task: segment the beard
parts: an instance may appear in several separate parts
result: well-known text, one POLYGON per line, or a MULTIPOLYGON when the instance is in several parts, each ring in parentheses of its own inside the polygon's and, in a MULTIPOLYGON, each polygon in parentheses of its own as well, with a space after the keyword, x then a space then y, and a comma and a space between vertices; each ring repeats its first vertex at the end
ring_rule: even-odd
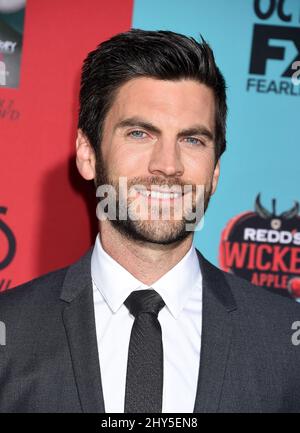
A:
MULTIPOLYGON (((121 204, 119 198, 120 196, 124 197, 124 191, 120 190, 119 183, 119 179, 116 180, 110 177, 100 150, 96 163, 96 178, 95 182, 96 188, 103 185, 110 185, 116 192, 115 210, 116 208, 115 218, 108 219, 112 225, 117 231, 128 239, 143 242, 166 245, 179 243, 191 235, 191 230, 187 230, 187 226, 196 227, 206 211, 208 207, 212 190, 212 182, 204 189, 201 197, 196 198, 196 185, 189 183, 183 183, 182 178, 174 177, 163 178, 155 176, 145 177, 135 177, 127 180, 126 200, 123 199, 121 204), (149 218, 138 218, 136 210, 132 210, 132 206, 133 202, 130 198, 130 190, 132 191, 133 185, 141 185, 146 189, 151 190, 151 185, 158 187, 167 187, 171 188, 174 185, 184 191, 184 186, 189 184, 192 189, 190 193, 190 206, 182 210, 180 218, 162 218, 163 212, 163 203, 157 200, 155 212, 159 219, 153 219, 150 214, 149 218), (126 206, 125 212, 126 218, 120 218, 120 207, 126 206), (201 214, 197 213, 199 206, 202 210, 201 214)), ((175 211, 172 205, 170 210, 175 211)), ((124 215, 124 208, 121 213, 124 215)))

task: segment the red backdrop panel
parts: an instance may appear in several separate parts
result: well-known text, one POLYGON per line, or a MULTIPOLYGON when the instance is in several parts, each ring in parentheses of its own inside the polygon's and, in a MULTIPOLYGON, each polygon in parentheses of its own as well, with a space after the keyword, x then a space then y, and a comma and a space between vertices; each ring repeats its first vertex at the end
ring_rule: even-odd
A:
MULTIPOLYGON (((23 52, 22 56, 20 85, 18 89, 0 88, 0 95, 2 114, 0 118, 0 188, 0 207, 7 207, 6 214, 0 212, 0 222, 10 228, 16 239, 16 252, 10 263, 0 270, 0 291, 14 286, 53 269, 67 265, 77 259, 93 243, 96 229, 95 202, 93 184, 86 182, 77 174, 74 157, 78 103, 78 96, 80 69, 87 52, 95 48, 98 43, 117 33, 131 28, 132 0, 63 0, 28 0, 26 8, 23 52), (3 117, 4 108, 10 108, 3 117), (8 115, 15 109, 14 115, 8 115)), ((7 236, 0 227, 0 264, 5 257, 9 248, 7 236)))

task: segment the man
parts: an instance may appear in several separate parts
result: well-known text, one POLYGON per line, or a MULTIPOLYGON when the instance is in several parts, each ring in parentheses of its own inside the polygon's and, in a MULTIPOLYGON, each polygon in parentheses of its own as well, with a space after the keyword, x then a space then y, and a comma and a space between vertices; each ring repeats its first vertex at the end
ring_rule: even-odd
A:
POLYGON ((300 411, 300 351, 292 329, 300 318, 300 305, 219 270, 207 261, 193 245, 193 233, 199 225, 199 220, 217 186, 220 170, 220 158, 226 147, 226 99, 224 78, 215 64, 213 53, 207 44, 172 32, 131 30, 100 44, 85 60, 81 80, 79 126, 76 146, 78 170, 85 179, 94 181, 97 188, 99 231, 94 247, 73 265, 48 274, 3 294, 0 303, 0 318, 6 325, 6 345, 0 347, 0 410, 6 412, 271 412, 300 411), (164 219, 166 208, 171 212, 164 219))

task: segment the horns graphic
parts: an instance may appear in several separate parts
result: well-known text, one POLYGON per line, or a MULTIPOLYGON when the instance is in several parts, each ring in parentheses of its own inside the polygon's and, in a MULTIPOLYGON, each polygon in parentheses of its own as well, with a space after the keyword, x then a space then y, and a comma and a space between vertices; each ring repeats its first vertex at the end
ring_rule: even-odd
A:
POLYGON ((286 219, 291 219, 295 217, 299 214, 300 207, 299 202, 295 201, 293 208, 288 211, 284 212, 280 215, 281 218, 286 219))
POLYGON ((256 199, 255 205, 255 209, 258 215, 262 218, 267 219, 271 219, 273 216, 273 214, 267 210, 267 209, 262 206, 261 201, 261 194, 258 194, 257 198, 256 199))
POLYGON ((261 203, 261 194, 258 194, 255 204, 255 209, 257 213, 261 218, 268 219, 274 218, 291 219, 295 217, 299 214, 300 209, 300 205, 299 202, 295 201, 293 208, 285 212, 284 212, 278 216, 276 212, 276 201, 274 198, 272 201, 273 212, 268 211, 261 203))

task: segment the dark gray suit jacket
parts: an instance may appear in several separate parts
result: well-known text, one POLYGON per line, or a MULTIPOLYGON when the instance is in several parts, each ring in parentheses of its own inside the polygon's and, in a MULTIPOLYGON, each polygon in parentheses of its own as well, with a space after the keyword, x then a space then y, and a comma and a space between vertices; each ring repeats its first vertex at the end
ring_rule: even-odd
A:
MULTIPOLYGON (((6 324, 6 345, 0 346, 0 412, 105 412, 98 355, 94 313, 91 274, 91 249, 77 262, 69 267, 52 272, 0 295, 0 320, 6 324)), ((291 339, 293 322, 300 321, 300 305, 289 299, 254 286, 243 280, 221 271, 208 262, 197 250, 203 277, 203 320, 200 364, 194 412, 300 412, 300 346, 293 345, 291 339)))

